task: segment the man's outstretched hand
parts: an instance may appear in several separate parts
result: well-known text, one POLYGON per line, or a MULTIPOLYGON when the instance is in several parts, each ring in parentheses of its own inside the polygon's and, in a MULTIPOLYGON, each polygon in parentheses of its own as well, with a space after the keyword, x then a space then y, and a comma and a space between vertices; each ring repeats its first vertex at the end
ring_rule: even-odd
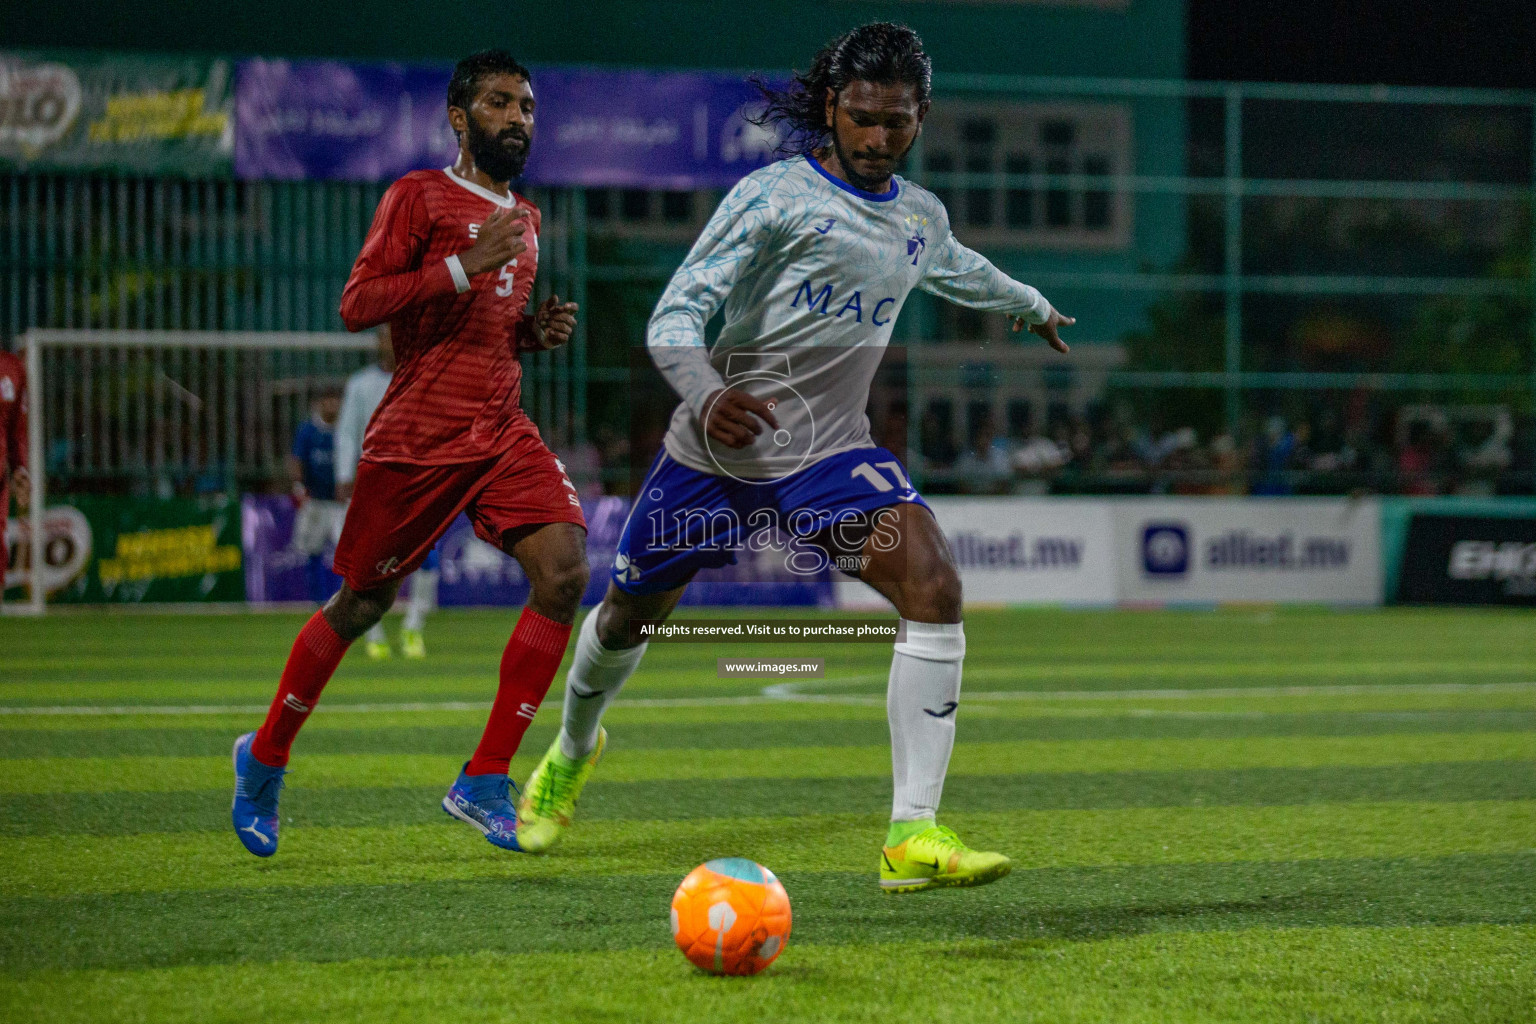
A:
POLYGON ((1069 351, 1068 345, 1059 337, 1058 328, 1075 324, 1075 318, 1061 314, 1053 307, 1046 321, 1039 324, 1030 324, 1021 317, 1012 317, 1013 323, 1012 331, 1019 332, 1025 328, 1045 339, 1055 351, 1065 353, 1069 351))
POLYGON ((575 330, 578 307, 576 303, 561 303, 558 296, 551 295, 536 310, 532 320, 533 334, 538 345, 545 350, 554 349, 569 342, 575 330))
POLYGON ((779 426, 769 405, 747 393, 733 388, 725 388, 712 393, 705 401, 705 431, 709 437, 733 449, 746 448, 762 433, 762 423, 776 430, 779 426))

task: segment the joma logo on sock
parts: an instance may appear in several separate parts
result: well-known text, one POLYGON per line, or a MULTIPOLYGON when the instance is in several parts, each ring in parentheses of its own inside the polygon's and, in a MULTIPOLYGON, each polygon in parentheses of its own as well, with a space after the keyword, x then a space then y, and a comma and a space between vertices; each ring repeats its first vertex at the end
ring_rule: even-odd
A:
POLYGON ((536 705, 525 702, 520 705, 517 715, 525 718, 531 721, 535 716, 538 709, 536 705))
POLYGON ((283 702, 286 707, 298 713, 307 713, 311 710, 310 707, 301 701, 293 694, 289 693, 285 697, 283 702))

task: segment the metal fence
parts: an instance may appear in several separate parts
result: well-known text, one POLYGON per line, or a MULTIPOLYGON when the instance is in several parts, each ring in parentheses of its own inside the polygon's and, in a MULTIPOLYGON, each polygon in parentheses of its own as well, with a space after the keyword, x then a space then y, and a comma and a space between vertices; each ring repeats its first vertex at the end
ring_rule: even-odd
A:
MULTIPOLYGON (((1366 394, 1400 422, 1405 407, 1486 403, 1529 418, 1536 398, 1536 242, 1530 217, 1536 162, 1536 95, 1524 92, 947 75, 936 78, 936 108, 963 103, 1122 104, 1132 125, 1129 159, 1110 164, 968 167, 964 160, 938 160, 927 137, 911 154, 907 174, 959 204, 978 189, 1039 199, 1044 210, 1060 195, 1132 210, 1125 238, 1085 253, 1044 240, 989 254, 1048 293, 1070 296, 1088 331, 1097 306, 1115 303, 1190 311, 1190 334, 1146 342, 1127 330, 1127 359, 1095 377, 1106 393, 1148 406, 1214 409, 1214 427, 1236 435, 1292 395, 1327 404, 1366 394), (1390 308, 1384 342, 1334 354, 1324 342, 1301 351, 1283 326, 1331 309, 1366 309, 1390 308), (1465 327, 1494 339, 1405 363, 1409 331, 1432 332, 1440 302, 1448 333, 1465 327), (1413 160, 1394 165, 1393 146, 1337 137, 1379 129, 1427 133, 1413 160), (1337 221, 1356 234, 1309 263, 1309 245, 1337 221), (1159 155, 1142 144, 1161 131, 1174 141, 1159 155), (1177 211, 1156 227, 1157 202, 1177 211), (1334 164, 1318 155, 1354 154, 1334 164)), ((0 176, 0 330, 12 344, 31 328, 202 331, 335 331, 339 294, 384 184, 291 183, 11 174, 0 176)), ((532 196, 545 209, 540 294, 558 292, 591 310, 567 350, 525 357, 525 405, 556 445, 581 444, 592 425, 629 400, 631 351, 642 342, 636 320, 600 315, 602 293, 643 311, 675 267, 677 246, 612 245, 603 225, 589 220, 582 190, 545 190, 532 196)), ((988 350, 921 297, 904 314, 897 340, 910 347, 903 377, 906 455, 918 480, 946 480, 927 413, 944 401, 983 411, 997 407, 999 388, 1033 374, 1043 394, 1055 394, 1067 367, 1020 368, 1004 358, 990 377, 971 364, 989 362, 988 350), (958 365, 933 349, 975 343, 977 359, 958 365)), ((87 412, 80 402, 121 403, 100 381, 155 371, 146 365, 85 363, 44 375, 62 432, 80 431, 79 443, 48 452, 55 485, 165 472, 148 458, 133 459, 129 419, 87 412), (88 450, 123 454, 106 464, 84 454, 88 450)), ((234 362, 200 369, 215 376, 247 372, 234 362)), ((233 478, 276 470, 254 464, 228 470, 233 478)), ((609 460, 608 475, 623 479, 626 468, 609 460)), ((1514 445, 1536 446, 1536 436, 1520 435, 1514 445)))
MULTIPOLYGON (((13 345, 37 329, 52 333, 41 368, 49 474, 57 487, 228 488, 257 485, 279 473, 287 441, 304 412, 304 397, 321 383, 339 384, 374 345, 366 338, 347 344, 326 334, 340 330, 339 297, 385 184, 245 182, 13 174, 0 178, 0 324, 13 345), (252 332, 293 332, 291 337, 248 344, 252 332), (313 351, 302 351, 305 335, 313 336, 313 351)), ((574 437, 585 413, 582 339, 564 351, 524 355, 524 406, 556 438, 574 437)), ((552 211, 541 240, 540 294, 574 292, 571 222, 561 215, 571 196, 539 196, 552 211)))
POLYGON ((57 330, 29 330, 24 336, 30 378, 42 383, 30 392, 32 459, 44 468, 34 475, 34 483, 118 490, 133 490, 152 486, 164 492, 223 491, 234 485, 261 486, 281 466, 298 426, 310 416, 311 403, 324 389, 341 389, 347 376, 373 359, 376 342, 371 336, 312 332, 57 330))

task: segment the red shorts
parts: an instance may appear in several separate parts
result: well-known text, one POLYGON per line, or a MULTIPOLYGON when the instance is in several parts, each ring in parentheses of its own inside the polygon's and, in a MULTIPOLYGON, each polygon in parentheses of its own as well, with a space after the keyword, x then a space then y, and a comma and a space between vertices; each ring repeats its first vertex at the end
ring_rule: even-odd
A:
POLYGON ((584 517, 574 488, 557 459, 536 434, 521 435, 505 453, 492 459, 446 465, 423 465, 363 461, 359 464, 352 496, 334 558, 334 568, 354 591, 368 590, 404 577, 420 566, 432 548, 460 512, 467 512, 478 537, 500 549, 505 531, 528 525, 568 521, 585 529, 584 517))

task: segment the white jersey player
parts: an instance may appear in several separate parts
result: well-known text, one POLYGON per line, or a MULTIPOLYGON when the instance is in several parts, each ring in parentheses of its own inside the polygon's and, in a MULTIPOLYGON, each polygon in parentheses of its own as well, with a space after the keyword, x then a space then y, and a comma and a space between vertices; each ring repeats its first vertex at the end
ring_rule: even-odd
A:
MULTIPOLYGON (((355 372, 347 379, 334 432, 334 460, 337 496, 343 503, 350 500, 362 451, 364 433, 392 378, 395 363, 387 324, 379 328, 378 361, 355 372)), ((420 568, 410 576, 407 608, 400 635, 402 653, 408 658, 425 658, 424 627, 427 614, 436 607, 439 559, 435 547, 420 568)), ((392 652, 381 620, 365 633, 365 652, 372 659, 389 658, 392 652)))
POLYGON ((1036 289, 1012 280, 953 236, 943 204, 930 191, 894 175, 883 193, 865 192, 832 173, 811 153, 761 168, 738 183, 725 197, 663 295, 648 328, 648 345, 659 367, 682 396, 665 439, 667 453, 680 464, 704 472, 757 480, 782 478, 838 453, 874 447, 865 410, 870 387, 906 298, 915 287, 968 306, 1044 322, 1051 308, 1036 289), (726 387, 730 386, 774 405, 775 426, 739 448, 710 438, 703 429, 709 398, 726 387), (725 325, 711 350, 704 347, 704 325, 725 297, 725 325))
POLYGON ((544 850, 560 836, 606 742, 599 718, 646 649, 630 622, 666 618, 697 569, 731 563, 749 535, 770 523, 800 542, 793 558, 818 551, 889 599, 902 617, 887 689, 895 788, 892 821, 880 858, 880 885, 888 892, 983 884, 1008 874, 1011 863, 1003 854, 972 851, 935 818, 954 738, 964 651, 960 582, 942 532, 894 453, 873 444, 865 411, 872 379, 908 294, 916 287, 970 307, 1009 315, 1065 352, 1056 328, 1074 321, 1058 314, 1036 289, 1012 280, 954 238, 944 206, 932 193, 892 173, 917 136, 928 107, 931 68, 915 32, 900 25, 872 24, 853 30, 824 49, 789 93, 771 94, 765 120, 788 122, 803 145, 799 154, 748 175, 725 198, 664 293, 648 328, 648 346, 657 366, 682 399, 623 532, 607 595, 582 627, 567 680, 563 730, 528 782, 519 811, 519 842, 523 850, 544 850), (725 324, 712 350, 705 346, 704 325, 723 304, 725 324))

